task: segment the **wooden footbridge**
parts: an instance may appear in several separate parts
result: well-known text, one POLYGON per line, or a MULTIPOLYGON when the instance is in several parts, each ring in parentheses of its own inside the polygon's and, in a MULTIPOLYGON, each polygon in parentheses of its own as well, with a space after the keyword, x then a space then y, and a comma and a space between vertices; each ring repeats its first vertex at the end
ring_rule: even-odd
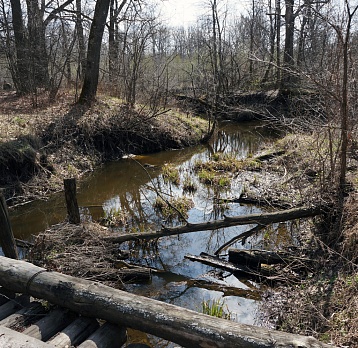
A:
POLYGON ((189 348, 270 348, 274 347, 321 348, 328 348, 333 346, 324 344, 311 337, 301 336, 235 322, 210 316, 159 301, 112 288, 97 282, 82 279, 47 270, 17 258, 17 251, 9 222, 5 201, 0 197, 0 242, 5 256, 0 256, 0 348, 31 348, 58 347, 101 348, 126 347, 126 328, 139 330, 189 348), (45 307, 54 307, 48 311, 45 307))

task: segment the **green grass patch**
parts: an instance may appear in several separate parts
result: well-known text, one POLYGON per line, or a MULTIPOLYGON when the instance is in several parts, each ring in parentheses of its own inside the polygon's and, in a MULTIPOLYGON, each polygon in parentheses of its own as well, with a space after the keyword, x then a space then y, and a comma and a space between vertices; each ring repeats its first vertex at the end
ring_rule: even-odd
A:
POLYGON ((205 314, 219 318, 228 319, 229 321, 232 317, 232 315, 228 310, 228 309, 223 300, 218 299, 216 300, 212 300, 202 301, 202 312, 205 314))
POLYGON ((170 221, 175 219, 182 220, 186 220, 188 217, 188 213, 190 209, 195 205, 192 200, 186 197, 171 198, 167 201, 158 196, 153 204, 153 206, 156 211, 161 213, 164 218, 170 221))

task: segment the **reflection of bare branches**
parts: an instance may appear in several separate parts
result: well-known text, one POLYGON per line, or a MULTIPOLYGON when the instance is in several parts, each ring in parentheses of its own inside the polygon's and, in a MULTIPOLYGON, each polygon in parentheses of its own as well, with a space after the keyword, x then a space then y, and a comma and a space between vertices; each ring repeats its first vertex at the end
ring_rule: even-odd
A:
POLYGON ((156 187, 147 169, 138 161, 133 158, 131 159, 138 164, 146 173, 149 179, 153 186, 152 187, 153 189, 160 198, 171 208, 176 211, 176 212, 180 218, 181 219, 186 223, 188 223, 187 219, 183 216, 182 212, 178 209, 166 199, 156 187))
POLYGON ((242 240, 242 244, 244 244, 247 238, 260 231, 268 225, 260 225, 260 224, 255 227, 237 236, 236 236, 227 242, 222 245, 214 254, 217 255, 225 248, 230 245, 239 240, 242 240))

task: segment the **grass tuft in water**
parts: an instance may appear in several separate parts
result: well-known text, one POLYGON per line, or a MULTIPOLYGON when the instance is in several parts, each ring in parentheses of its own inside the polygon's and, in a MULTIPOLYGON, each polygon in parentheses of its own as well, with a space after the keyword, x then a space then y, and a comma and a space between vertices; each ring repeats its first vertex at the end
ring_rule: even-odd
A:
POLYGON ((203 300, 202 303, 202 312, 205 314, 216 317, 230 320, 232 317, 232 315, 225 304, 223 300, 219 299, 215 300, 203 300))
POLYGON ((101 224, 105 226, 110 227, 122 226, 126 224, 127 220, 127 214, 126 212, 119 208, 110 208, 110 210, 109 211, 105 211, 104 216, 101 220, 101 224))
POLYGON ((174 165, 166 163, 162 168, 163 178, 165 182, 170 182, 178 186, 180 183, 180 178, 179 171, 174 165))
POLYGON ((186 197, 171 198, 168 202, 158 196, 153 204, 154 209, 162 214, 165 219, 170 220, 176 219, 181 220, 185 220, 188 216, 188 212, 194 205, 193 201, 186 197))

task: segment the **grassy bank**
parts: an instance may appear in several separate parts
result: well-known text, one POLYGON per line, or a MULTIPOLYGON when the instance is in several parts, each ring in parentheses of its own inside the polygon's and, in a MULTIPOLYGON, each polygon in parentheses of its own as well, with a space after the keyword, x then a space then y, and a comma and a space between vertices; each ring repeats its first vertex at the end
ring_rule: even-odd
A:
POLYGON ((284 331, 314 336, 323 342, 332 342, 336 345, 353 348, 358 346, 358 219, 357 215, 358 203, 358 158, 355 150, 357 143, 351 140, 348 156, 347 188, 346 188, 342 219, 337 221, 335 208, 337 204, 337 179, 336 174, 339 163, 337 152, 339 148, 339 136, 330 137, 327 131, 290 134, 276 143, 274 148, 268 149, 262 167, 262 171, 256 174, 255 184, 248 185, 248 194, 264 197, 268 201, 274 201, 297 206, 315 204, 320 204, 331 208, 327 210, 327 214, 301 225, 296 236, 298 243, 297 255, 313 261, 304 266, 304 271, 293 281, 289 280, 283 285, 269 291, 262 304, 263 312, 267 314, 264 319, 268 326, 284 331), (267 157, 268 153, 279 154, 267 157))
POLYGON ((9 205, 38 198, 44 198, 52 192, 62 190, 63 177, 80 177, 106 161, 118 159, 127 154, 136 154, 153 152, 197 144, 205 138, 208 130, 208 122, 201 118, 181 112, 175 107, 159 111, 155 113, 143 106, 130 107, 113 98, 100 97, 97 103, 90 108, 74 105, 66 94, 62 94, 57 100, 50 103, 46 100, 37 101, 40 106, 33 108, 33 100, 29 97, 19 98, 12 94, 3 92, 0 97, 0 187, 5 188, 5 194, 9 205))

